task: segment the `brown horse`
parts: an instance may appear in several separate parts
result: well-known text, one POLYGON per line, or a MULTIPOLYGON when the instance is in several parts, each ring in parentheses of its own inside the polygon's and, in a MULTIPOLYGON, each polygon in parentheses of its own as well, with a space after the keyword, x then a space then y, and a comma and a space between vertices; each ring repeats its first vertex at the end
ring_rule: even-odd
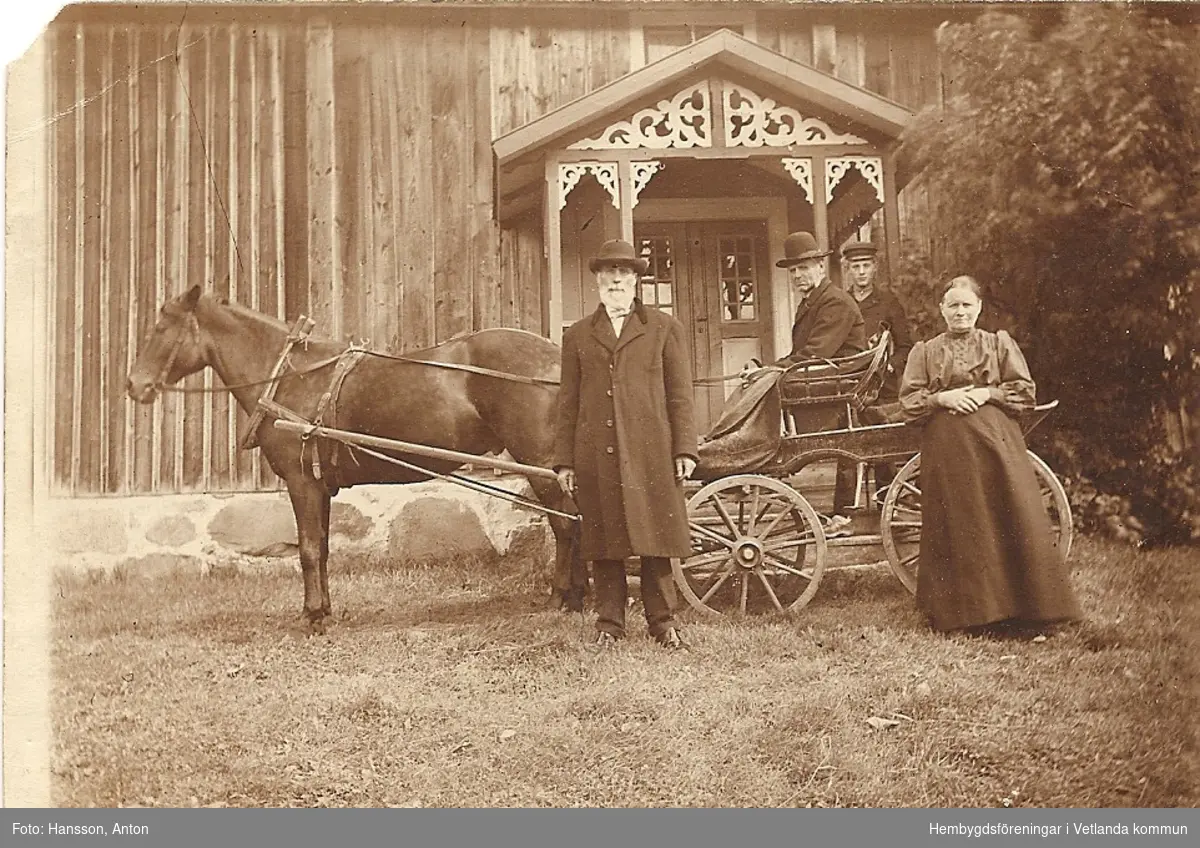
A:
MULTIPOLYGON (((488 329, 398 358, 368 354, 346 375, 336 399, 337 420, 324 423, 340 429, 477 455, 506 449, 519 463, 545 467, 551 462, 560 357, 558 346, 540 336, 519 329, 488 329), (467 365, 518 376, 518 380, 427 365, 409 359, 467 365)), ((138 403, 151 403, 161 389, 209 365, 247 413, 254 413, 267 384, 275 382, 275 401, 311 421, 332 382, 336 359, 346 346, 315 338, 293 347, 278 380, 270 380, 289 336, 289 327, 274 318, 205 293, 197 286, 163 305, 157 325, 143 342, 127 381, 127 393, 138 403)), ((360 452, 333 463, 334 446, 320 439, 305 445, 300 435, 276 429, 268 416, 257 428, 257 442, 272 470, 285 482, 295 514, 304 587, 304 609, 311 631, 320 634, 331 611, 327 569, 331 497, 341 488, 358 484, 415 482, 431 478, 360 452), (321 478, 316 477, 312 465, 313 444, 320 442, 321 478)), ((555 593, 560 605, 581 610, 587 582, 586 572, 574 555, 572 521, 551 515, 549 520, 556 538, 555 593)), ((542 505, 571 514, 576 510, 554 481, 532 476, 529 482, 542 505)), ((401 459, 442 475, 460 466, 450 461, 400 455, 401 459)))

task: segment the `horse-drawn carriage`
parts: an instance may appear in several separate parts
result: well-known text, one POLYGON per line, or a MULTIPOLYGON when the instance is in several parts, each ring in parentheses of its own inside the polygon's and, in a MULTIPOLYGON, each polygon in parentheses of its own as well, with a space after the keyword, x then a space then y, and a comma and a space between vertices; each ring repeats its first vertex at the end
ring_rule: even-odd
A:
MULTIPOLYGON (((256 444, 287 487, 296 516, 307 619, 318 633, 331 612, 327 574, 330 500, 341 487, 370 483, 408 483, 437 477, 512 500, 512 494, 452 472, 467 463, 527 476, 538 501, 516 499, 547 514, 557 542, 554 588, 567 607, 580 609, 588 576, 572 549, 572 509, 550 469, 559 348, 536 334, 492 329, 402 357, 309 338, 312 324, 301 319, 290 329, 282 321, 202 293, 197 286, 164 305, 158 325, 143 343, 127 385, 131 398, 150 403, 158 392, 205 367, 212 367, 251 418, 244 445, 256 444), (507 451, 513 460, 489 457, 507 451)), ((674 564, 677 585, 691 606, 706 613, 788 612, 803 608, 815 595, 832 549, 859 563, 879 563, 881 552, 898 578, 914 593, 921 523, 919 431, 902 423, 865 424, 884 378, 891 343, 885 332, 873 349, 846 359, 800 363, 785 370, 767 369, 735 391, 722 416, 703 441, 687 507, 694 553, 674 564), (858 517, 847 535, 830 534, 830 517, 814 507, 809 469, 834 459, 856 467, 858 517), (866 495, 870 466, 883 462, 905 463, 885 490, 866 495)), ((1063 488, 1043 461, 1030 452, 1060 551, 1068 553, 1072 532, 1070 510, 1063 488)), ((1022 414, 1021 427, 1026 433, 1056 406, 1053 402, 1022 414)))
MULTIPOLYGON (((695 553, 674 565, 677 585, 691 606, 705 613, 785 612, 802 608, 812 599, 834 551, 844 567, 886 562, 905 587, 914 594, 921 527, 920 431, 874 408, 890 352, 890 340, 886 330, 870 351, 843 359, 802 362, 781 371, 758 374, 764 387, 744 386, 731 397, 725 413, 701 447, 701 458, 687 505, 695 553), (814 488, 820 492, 819 475, 808 473, 835 460, 853 467, 856 493, 849 527, 836 527, 836 517, 813 507, 814 488), (884 464, 903 464, 886 488, 869 485, 873 469, 884 464)), ((1065 490, 1045 462, 1029 451, 1059 550, 1065 558, 1072 540, 1072 520, 1065 490)), ((1018 414, 1022 431, 1028 433, 1058 405, 1055 401, 1018 414)))

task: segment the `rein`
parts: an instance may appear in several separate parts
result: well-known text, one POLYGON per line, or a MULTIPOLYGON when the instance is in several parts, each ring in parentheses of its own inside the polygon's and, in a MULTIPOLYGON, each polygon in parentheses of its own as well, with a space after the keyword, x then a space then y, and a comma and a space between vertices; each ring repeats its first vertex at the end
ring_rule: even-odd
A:
POLYGON ((514 374, 472 365, 419 359, 373 351, 363 351, 368 355, 380 358, 467 372, 504 379, 510 381, 533 385, 560 385, 560 381, 514 374))
MULTIPOLYGON (((297 327, 290 333, 272 375, 264 379, 232 385, 190 388, 165 384, 165 380, 176 360, 187 335, 199 339, 200 332, 195 314, 189 313, 187 319, 189 333, 179 332, 170 354, 154 384, 157 391, 184 394, 208 394, 276 384, 287 377, 301 376, 321 370, 337 363, 349 352, 358 352, 372 357, 476 374, 529 385, 559 386, 561 381, 509 373, 474 365, 421 359, 359 348, 352 344, 343 352, 319 361, 302 369, 292 369, 286 373, 280 373, 291 347, 298 341, 305 341, 311 328, 311 319, 305 328, 297 327)), ((693 379, 694 386, 716 385, 744 378, 740 373, 693 379)))
POLYGON ((155 384, 156 390, 163 393, 171 392, 183 394, 199 394, 223 392, 278 383, 287 377, 302 376, 328 367, 338 362, 342 354, 338 354, 319 361, 302 369, 293 369, 286 373, 260 380, 231 385, 223 385, 210 387, 188 388, 170 385, 155 384))

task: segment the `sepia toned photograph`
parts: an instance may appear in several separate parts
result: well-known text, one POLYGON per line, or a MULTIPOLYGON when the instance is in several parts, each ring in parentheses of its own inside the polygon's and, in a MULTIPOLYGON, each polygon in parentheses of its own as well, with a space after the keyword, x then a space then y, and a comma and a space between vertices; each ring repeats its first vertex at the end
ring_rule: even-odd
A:
POLYGON ((4 805, 67 808, 1195 808, 1200 801, 1200 684, 1200 4, 543 0, 164 2, 65 4, 7 70, 5 185, 4 805))

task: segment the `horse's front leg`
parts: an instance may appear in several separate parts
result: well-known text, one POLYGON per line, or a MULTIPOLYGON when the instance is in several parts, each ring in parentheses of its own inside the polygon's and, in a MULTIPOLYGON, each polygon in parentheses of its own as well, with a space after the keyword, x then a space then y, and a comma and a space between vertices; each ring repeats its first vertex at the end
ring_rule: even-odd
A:
MULTIPOLYGON (((580 559, 578 543, 578 523, 551 514, 548 519, 556 541, 556 551, 553 581, 553 598, 560 608, 572 611, 581 611, 588 586, 588 574, 586 564, 580 559)), ((536 495, 543 505, 562 512, 573 513, 574 509, 569 499, 564 495, 556 482, 537 479, 532 484, 536 495)))
POLYGON ((304 613, 307 618, 310 634, 323 635, 325 628, 324 618, 329 614, 330 604, 325 576, 325 563, 328 551, 328 526, 330 506, 330 496, 319 483, 308 477, 288 480, 288 490, 297 526, 299 552, 304 588, 304 613))
POLYGON ((321 546, 319 564, 322 612, 326 618, 332 617, 331 599, 329 590, 327 565, 329 554, 331 510, 331 495, 327 495, 323 500, 323 505, 321 525, 321 546))
POLYGON ((579 526, 577 522, 551 516, 550 523, 556 538, 556 557, 555 580, 561 608, 574 612, 582 611, 588 587, 588 569, 580 554, 579 526))

